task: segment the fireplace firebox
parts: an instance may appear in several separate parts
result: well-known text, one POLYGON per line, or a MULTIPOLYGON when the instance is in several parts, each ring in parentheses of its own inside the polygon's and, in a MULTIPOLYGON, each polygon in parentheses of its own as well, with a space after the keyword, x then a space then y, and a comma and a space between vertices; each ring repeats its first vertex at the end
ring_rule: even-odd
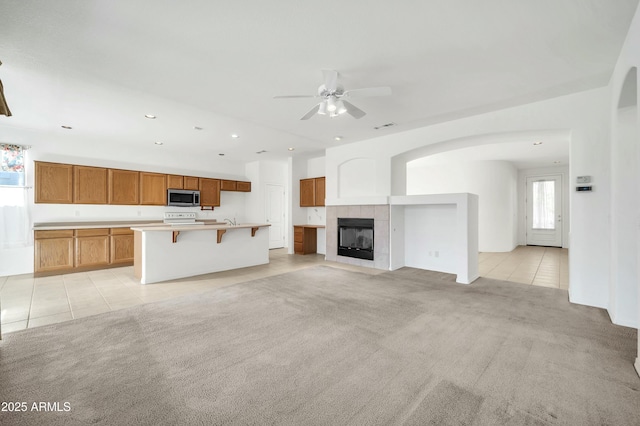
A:
POLYGON ((338 255, 369 260, 374 260, 374 219, 354 218, 338 218, 338 255))

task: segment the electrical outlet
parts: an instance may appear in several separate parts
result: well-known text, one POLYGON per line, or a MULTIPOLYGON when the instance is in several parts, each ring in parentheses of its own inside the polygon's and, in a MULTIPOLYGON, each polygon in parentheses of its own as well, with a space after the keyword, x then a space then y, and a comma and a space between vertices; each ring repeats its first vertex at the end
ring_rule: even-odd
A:
POLYGON ((434 254, 435 252, 435 257, 439 257, 439 251, 435 251, 434 254))
POLYGON ((137 212, 137 216, 141 216, 141 212, 139 209, 137 212))
POLYGON ((76 210, 75 212, 75 216, 77 217, 80 216, 80 211, 76 210))
POLYGON ((428 254, 430 257, 434 255, 433 254, 430 250, 428 253, 428 254))

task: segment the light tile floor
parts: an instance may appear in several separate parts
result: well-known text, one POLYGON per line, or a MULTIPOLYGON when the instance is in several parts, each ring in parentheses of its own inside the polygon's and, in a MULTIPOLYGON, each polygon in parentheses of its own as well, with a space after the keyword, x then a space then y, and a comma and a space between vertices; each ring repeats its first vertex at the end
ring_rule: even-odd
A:
MULTIPOLYGON (((0 277, 0 293, 2 333, 6 333, 70 320, 151 302, 175 298, 189 294, 195 294, 216 288, 301 269, 320 264, 377 275, 385 271, 340 263, 324 261, 324 255, 288 255, 285 249, 270 250, 270 264, 148 285, 142 285, 133 277, 133 267, 126 267, 38 278, 33 278, 32 274, 4 277, 0 277)), ((520 247, 509 253, 480 253, 479 260, 480 276, 563 289, 568 289, 567 250, 541 247, 520 247)))
POLYGON ((270 250, 270 264, 203 275, 195 277, 142 286, 134 277, 133 267, 125 267, 37 278, 33 278, 32 274, 4 277, 0 277, 0 295, 2 334, 6 333, 70 320, 151 302, 175 298, 185 295, 203 292, 219 287, 226 286, 301 269, 320 264, 377 275, 385 271, 333 262, 326 262, 323 255, 288 255, 285 249, 270 250))
POLYGON ((484 277, 554 288, 568 290, 569 281, 568 264, 568 249, 531 246, 518 246, 514 251, 503 253, 492 253, 484 252, 479 254, 479 270, 480 276, 484 277))

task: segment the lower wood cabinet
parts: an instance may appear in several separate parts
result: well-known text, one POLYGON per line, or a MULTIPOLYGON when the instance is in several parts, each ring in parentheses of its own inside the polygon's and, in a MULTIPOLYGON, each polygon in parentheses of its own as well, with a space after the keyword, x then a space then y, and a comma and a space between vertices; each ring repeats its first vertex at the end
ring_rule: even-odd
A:
POLYGON ((109 229, 104 228, 100 229, 84 229, 75 231, 75 260, 74 267, 78 268, 92 266, 105 266, 109 264, 110 257, 109 242, 109 229))
POLYGON ((294 226, 294 254, 309 254, 317 252, 317 227, 294 226))
POLYGON ((68 273, 87 270, 107 268, 113 266, 133 265, 134 241, 133 231, 128 228, 93 228, 91 229, 35 231, 34 274, 39 275, 46 275, 68 273))
POLYGON ((130 264, 134 258, 134 235, 132 230, 127 228, 114 228, 111 233, 110 240, 110 264, 121 264, 125 263, 130 264))
POLYGON ((35 257, 34 272, 47 272, 67 270, 72 269, 74 265, 74 255, 73 230, 57 230, 53 231, 35 231, 35 257))

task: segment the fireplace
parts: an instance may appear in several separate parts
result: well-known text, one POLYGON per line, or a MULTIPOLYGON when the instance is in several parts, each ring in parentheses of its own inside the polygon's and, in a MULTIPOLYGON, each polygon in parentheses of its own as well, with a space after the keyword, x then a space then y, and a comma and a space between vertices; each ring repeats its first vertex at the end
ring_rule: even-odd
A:
POLYGON ((369 260, 374 260, 374 219, 352 218, 338 218, 338 246, 337 255, 369 260))

